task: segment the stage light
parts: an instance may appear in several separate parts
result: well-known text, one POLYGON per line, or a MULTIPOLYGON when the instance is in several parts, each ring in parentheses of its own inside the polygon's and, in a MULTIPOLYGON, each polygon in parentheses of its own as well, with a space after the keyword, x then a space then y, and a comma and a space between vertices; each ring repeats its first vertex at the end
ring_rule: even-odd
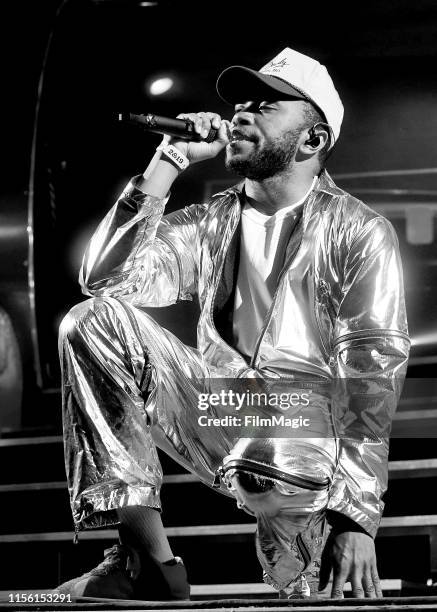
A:
POLYGON ((168 77, 164 77, 155 80, 150 84, 149 91, 151 95, 161 95, 169 90, 173 87, 174 83, 172 79, 168 77))
POLYGON ((433 331, 428 333, 422 334, 411 338, 411 342, 412 346, 419 346, 437 344, 437 331, 433 331))

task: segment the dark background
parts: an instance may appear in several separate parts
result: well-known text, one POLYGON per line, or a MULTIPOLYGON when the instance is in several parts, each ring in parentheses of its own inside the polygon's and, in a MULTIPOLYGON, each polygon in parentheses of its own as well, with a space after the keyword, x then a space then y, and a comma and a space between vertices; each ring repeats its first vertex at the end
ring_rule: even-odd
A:
MULTIPOLYGON (((404 264, 410 330, 414 340, 410 376, 432 376, 437 360, 436 271, 436 241, 413 246, 406 238, 407 210, 417 210, 418 219, 428 206, 429 221, 436 231, 436 173, 419 171, 437 166, 437 83, 435 69, 437 50, 437 4, 432 0, 353 3, 283 2, 173 2, 159 0, 155 3, 104 0, 59 2, 25 0, 1 4, 1 51, 3 70, 0 211, 0 305, 10 316, 20 347, 24 385, 22 420, 25 425, 39 421, 29 406, 36 394, 60 387, 55 338, 59 322, 69 307, 83 298, 76 280, 84 247, 93 229, 131 176, 143 171, 160 139, 119 125, 114 119, 119 111, 150 112, 173 116, 181 112, 213 110, 230 119, 233 112, 215 94, 215 77, 228 65, 241 64, 259 68, 287 45, 326 64, 346 107, 341 137, 327 167, 339 185, 390 217, 398 232, 404 264), (154 99, 146 90, 151 79, 168 75, 175 79, 174 89, 154 99), (29 224, 29 180, 32 139, 36 124, 32 217, 29 224), (54 31, 46 58, 38 121, 34 122, 40 74, 50 31, 54 31), (34 300, 28 282, 29 265, 34 274, 34 300), (34 244, 29 253, 27 225, 33 229, 34 244)), ((225 172, 222 157, 190 168, 175 185, 169 211, 195 201, 239 179, 225 172)), ((183 304, 153 314, 187 342, 194 343, 196 304, 183 304)))

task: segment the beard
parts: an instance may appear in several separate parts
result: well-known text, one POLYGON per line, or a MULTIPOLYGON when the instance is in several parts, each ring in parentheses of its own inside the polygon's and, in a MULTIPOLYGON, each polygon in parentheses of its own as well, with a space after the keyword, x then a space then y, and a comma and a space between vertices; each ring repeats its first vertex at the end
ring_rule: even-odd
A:
POLYGON ((226 156, 225 166, 227 170, 235 173, 240 176, 254 180, 261 181, 281 173, 290 168, 295 155, 298 139, 302 131, 294 129, 286 132, 278 139, 268 144, 261 148, 257 148, 257 141, 251 140, 255 145, 253 152, 247 155, 235 154, 226 156))

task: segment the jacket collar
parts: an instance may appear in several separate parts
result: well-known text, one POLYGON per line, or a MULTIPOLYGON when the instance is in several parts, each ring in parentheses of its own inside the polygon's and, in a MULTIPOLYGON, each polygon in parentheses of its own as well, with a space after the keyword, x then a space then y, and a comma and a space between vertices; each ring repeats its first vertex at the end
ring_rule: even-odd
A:
POLYGON ((329 174, 326 169, 323 169, 319 175, 318 182, 315 188, 315 191, 322 191, 331 195, 335 196, 344 194, 344 191, 339 188, 334 182, 332 178, 329 174))
POLYGON ((222 196, 235 195, 241 195, 244 187, 244 180, 222 191, 213 194, 212 196, 213 198, 222 196))
MULTIPOLYGON (((313 191, 313 192, 324 192, 334 196, 341 195, 345 192, 339 188, 338 188, 329 174, 326 169, 323 169, 319 175, 318 180, 313 191)), ((236 195, 241 196, 244 186, 244 180, 222 191, 214 194, 213 197, 236 195)))

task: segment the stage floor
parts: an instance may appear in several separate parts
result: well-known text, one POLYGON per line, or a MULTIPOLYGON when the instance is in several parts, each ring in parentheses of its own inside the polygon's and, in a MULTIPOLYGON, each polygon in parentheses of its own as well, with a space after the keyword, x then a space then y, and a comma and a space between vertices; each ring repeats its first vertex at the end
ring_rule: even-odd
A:
POLYGON ((340 600, 331 600, 297 599, 289 600, 267 599, 236 599, 169 602, 103 599, 91 598, 79 598, 65 603, 53 602, 34 602, 30 603, 10 602, 4 599, 0 600, 0 609, 11 610, 40 610, 44 611, 61 610, 96 612, 127 612, 131 611, 192 612, 199 610, 206 612, 221 612, 225 611, 242 612, 254 612, 265 610, 272 612, 281 612, 286 609, 297 608, 301 612, 319 612, 323 610, 331 612, 366 612, 387 611, 387 612, 423 610, 437 610, 437 596, 424 597, 388 597, 380 599, 360 599, 348 598, 340 600))

